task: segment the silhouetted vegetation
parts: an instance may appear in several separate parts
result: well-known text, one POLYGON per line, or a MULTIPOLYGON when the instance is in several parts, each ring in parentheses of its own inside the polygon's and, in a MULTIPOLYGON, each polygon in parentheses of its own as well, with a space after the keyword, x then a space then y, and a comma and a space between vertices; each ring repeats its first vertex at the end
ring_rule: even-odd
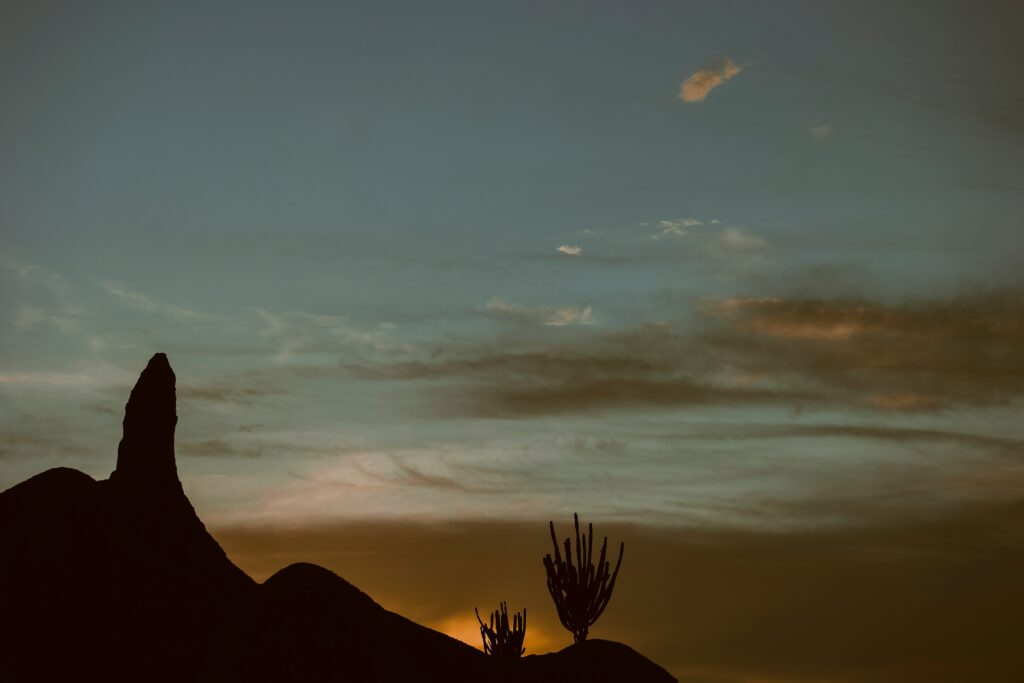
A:
POLYGON ((574 514, 576 542, 576 565, 572 560, 570 538, 564 540, 565 559, 560 553, 553 522, 549 523, 554 555, 548 554, 543 560, 547 575, 547 586, 554 602, 562 625, 573 634, 575 643, 580 644, 586 640, 589 630, 605 609, 611 597, 624 552, 624 543, 620 543, 620 553, 614 572, 609 572, 610 564, 606 559, 608 537, 605 537, 596 567, 593 563, 593 525, 589 524, 589 532, 581 537, 578 516, 574 514))
POLYGON ((485 624, 480 617, 479 612, 474 608, 478 620, 485 654, 501 657, 519 657, 526 651, 522 646, 526 630, 526 609, 524 608, 521 616, 518 612, 513 615, 512 627, 510 628, 506 602, 501 602, 500 609, 491 613, 489 624, 485 624))

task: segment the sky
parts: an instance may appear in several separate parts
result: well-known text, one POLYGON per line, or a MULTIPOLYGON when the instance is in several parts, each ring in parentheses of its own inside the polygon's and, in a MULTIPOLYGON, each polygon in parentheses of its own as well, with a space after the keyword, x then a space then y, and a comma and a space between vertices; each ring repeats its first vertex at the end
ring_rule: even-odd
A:
POLYGON ((177 470, 200 516, 234 561, 260 581, 292 561, 316 561, 346 577, 387 607, 479 646, 473 607, 529 607, 528 654, 568 645, 543 586, 548 519, 567 535, 574 511, 627 548, 616 593, 591 635, 623 640, 690 683, 783 683, 997 679, 1024 665, 1012 640, 1024 599, 1024 431, 1019 424, 1024 392, 1024 50, 1018 36, 1024 10, 1015 2, 293 2, 69 2, 0 3, 0 489, 50 467, 70 466, 102 479, 112 470, 127 392, 153 352, 166 352, 178 376, 177 470))

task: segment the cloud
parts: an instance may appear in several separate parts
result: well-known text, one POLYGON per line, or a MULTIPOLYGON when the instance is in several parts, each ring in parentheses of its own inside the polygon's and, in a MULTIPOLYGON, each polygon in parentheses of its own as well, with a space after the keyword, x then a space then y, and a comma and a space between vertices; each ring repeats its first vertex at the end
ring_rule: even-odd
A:
POLYGON ((737 75, 742 71, 743 67, 734 63, 729 57, 717 59, 707 68, 695 72, 681 84, 679 97, 686 102, 699 102, 705 99, 711 90, 737 75))
POLYGON ((343 316, 297 311, 275 312, 260 308, 253 308, 250 312, 257 315, 259 326, 257 335, 273 345, 273 360, 278 363, 286 364, 303 359, 329 362, 334 356, 340 353, 350 356, 381 358, 407 353, 412 348, 395 335, 395 324, 382 323, 373 327, 359 326, 343 316))
POLYGON ((764 240, 738 227, 730 227, 723 231, 720 236, 716 239, 716 244, 719 248, 736 252, 755 252, 763 250, 767 248, 767 242, 764 240))
POLYGON ((46 309, 27 304, 20 307, 13 321, 16 332, 29 332, 40 326, 49 326, 66 335, 70 335, 78 331, 80 327, 78 316, 51 312, 46 309))
MULTIPOLYGON (((420 355, 390 363, 342 363, 342 372, 365 379, 412 380, 449 380, 429 390, 431 411, 449 415, 523 417, 615 410, 663 409, 704 405, 777 405, 801 410, 846 408, 882 412, 933 412, 959 406, 999 405, 1024 396, 1024 368, 1018 359, 1024 344, 1024 292, 1012 290, 902 303, 875 302, 866 300, 739 297, 703 302, 685 326, 675 323, 643 325, 562 339, 508 339, 427 345, 420 355)), ((542 313, 493 299, 490 313, 552 324, 550 310, 542 313)))
MULTIPOLYGON (((871 464, 867 478, 875 480, 862 486, 861 495, 874 499, 873 504, 852 506, 845 511, 857 519, 870 514, 870 508, 880 502, 879 493, 888 488, 922 487, 926 492, 903 503, 934 505, 938 501, 932 494, 946 495, 960 487, 969 498, 986 500, 1017 495, 1024 472, 1019 460, 1024 454, 1024 437, 895 424, 886 416, 873 423, 850 423, 787 421, 781 423, 732 421, 703 423, 691 420, 684 429, 671 429, 666 431, 620 432, 624 438, 661 440, 673 446, 693 449, 688 443, 714 443, 720 446, 733 441, 753 441, 764 451, 770 451, 769 441, 779 439, 791 443, 787 449, 822 453, 845 442, 859 454, 888 453, 894 458, 885 465, 871 464), (993 477, 995 485, 970 488, 986 475, 993 477), (878 441, 885 451, 880 451, 867 441, 878 441), (893 469, 893 461, 901 465, 893 469)), ((848 485, 853 473, 845 468, 837 480, 848 485)), ((786 476, 793 476, 796 470, 790 469, 786 476)))
POLYGON ((234 456, 257 457, 262 456, 263 448, 258 445, 243 446, 221 439, 210 439, 199 441, 187 441, 178 443, 175 448, 178 453, 191 456, 234 456))
POLYGON ((467 388, 447 405, 444 410, 475 417, 537 417, 551 415, 588 413, 611 410, 639 410, 643 408, 666 408, 690 406, 752 404, 813 399, 810 394, 796 395, 766 389, 725 387, 683 377, 665 379, 617 377, 604 378, 571 378, 564 381, 536 381, 533 386, 480 386, 467 388))
POLYGON ((784 424, 758 423, 715 422, 705 424, 692 422, 686 431, 672 431, 658 435, 648 435, 671 442, 683 440, 743 440, 764 441, 770 439, 843 439, 872 440, 900 444, 914 445, 919 444, 948 445, 958 450, 977 454, 987 451, 1015 458, 1020 454, 1024 454, 1024 438, 1007 437, 942 429, 898 426, 883 424, 798 423, 792 422, 784 424))
POLYGON ((807 400, 815 396, 805 391, 800 393, 767 384, 753 386, 715 368, 697 340, 677 334, 670 325, 646 325, 611 333, 544 344, 511 341, 503 345, 483 343, 429 349, 422 359, 386 364, 366 365, 342 364, 343 371, 364 379, 415 380, 462 380, 456 384, 446 383, 445 401, 431 401, 430 411, 445 414, 484 417, 521 417, 617 410, 807 400))
POLYGON ((572 325, 589 325, 595 322, 592 315, 592 307, 588 306, 582 307, 545 307, 531 308, 512 303, 500 297, 493 297, 486 305, 484 310, 489 314, 503 318, 556 327, 562 327, 572 325))
POLYGON ((1024 293, 1019 289, 899 303, 884 303, 861 300, 792 299, 765 298, 727 299, 709 307, 725 326, 707 333, 707 341, 752 373, 783 374, 830 389, 835 394, 848 392, 849 400, 887 411, 928 411, 958 405, 989 405, 1005 403, 1024 394, 1024 366, 1015 360, 1024 344, 1024 293))
POLYGON ((810 125, 808 131, 814 141, 818 142, 822 142, 830 136, 832 130, 830 124, 821 123, 810 125))
POLYGON ((750 272, 760 265, 763 261, 768 244, 765 240, 739 227, 728 227, 708 240, 707 249, 712 256, 722 272, 750 272))
POLYGON ((255 386, 219 384, 195 384, 182 382, 178 384, 177 392, 180 398, 187 400, 200 400, 215 403, 249 406, 259 404, 268 399, 287 393, 283 388, 267 386, 255 386))
POLYGON ((663 236, 684 236, 689 234, 689 228, 702 225, 701 221, 691 218, 681 218, 673 220, 662 220, 658 221, 657 225, 658 233, 651 235, 651 239, 659 239, 663 236))
POLYGON ((391 476, 384 479, 389 483, 396 483, 407 486, 434 488, 469 493, 489 492, 496 493, 501 492, 502 488, 486 488, 470 484, 454 477, 442 474, 428 472, 409 463, 409 458, 392 457, 395 469, 391 476))
MULTIPOLYGON (((412 488, 469 494, 478 493, 500 493, 503 489, 486 487, 453 476, 453 467, 433 453, 420 453, 415 456, 376 452, 356 451, 349 454, 344 460, 308 474, 291 473, 294 478, 313 483, 362 489, 378 489, 377 498, 381 499, 397 488, 412 488), (420 461, 420 465, 411 464, 412 460, 420 461)), ((397 496, 408 495, 408 492, 399 492, 397 496)))
POLYGON ((583 308, 561 307, 555 308, 552 312, 550 319, 544 324, 559 327, 578 324, 583 325, 592 324, 594 321, 592 317, 592 309, 589 305, 583 308))
POLYGON ((111 281, 101 281, 101 286, 107 293, 131 308, 141 311, 163 314, 179 322, 208 321, 216 319, 216 317, 199 311, 176 305, 161 303, 140 292, 134 290, 123 284, 111 281))
POLYGON ((652 224, 641 222, 640 227, 645 228, 647 241, 676 240, 683 249, 675 251, 666 245, 655 252, 634 255, 633 260, 663 260, 667 258, 676 261, 697 257, 701 265, 710 266, 721 272, 734 271, 738 268, 748 269, 760 262, 763 253, 768 247, 768 242, 739 226, 720 228, 721 220, 714 219, 706 223, 696 218, 661 219, 652 224), (701 230, 691 230, 700 226, 701 230))
MULTIPOLYGON (((548 458, 524 451, 512 452, 500 445, 478 440, 471 445, 450 442, 438 446, 424 445, 423 437, 409 443, 365 448, 344 442, 337 432, 331 438, 308 444, 316 450, 294 453, 282 438, 260 442, 263 454, 287 455, 280 463, 292 462, 286 479, 262 486, 245 499, 229 507, 221 505, 210 521, 220 524, 292 525, 342 520, 407 519, 442 521, 514 517, 519 518, 536 509, 539 501, 550 500, 572 481, 565 481, 564 469, 558 468, 537 480, 537 463, 548 458)), ((218 482, 203 494, 208 501, 229 498, 231 483, 218 482)))
POLYGON ((718 275, 733 275, 739 270, 749 271, 752 266, 759 264, 769 245, 766 240, 739 226, 727 227, 720 218, 707 220, 694 217, 677 217, 635 223, 623 230, 611 232, 602 241, 602 248, 595 252, 588 249, 586 257, 582 257, 584 247, 565 244, 550 252, 544 251, 522 254, 521 258, 538 259, 552 264, 556 260, 566 261, 569 256, 581 257, 570 260, 582 267, 593 268, 602 266, 627 267, 639 264, 657 264, 668 267, 685 263, 694 268, 704 269, 718 275))
POLYGON ((870 403, 876 407, 885 410, 908 411, 928 411, 941 407, 942 401, 938 396, 916 393, 896 393, 892 394, 874 394, 869 399, 870 403))
POLYGON ((20 389, 35 389, 64 391, 75 390, 94 392, 104 392, 110 389, 130 385, 134 378, 132 374, 121 369, 109 366, 92 366, 78 371, 61 372, 57 371, 39 371, 35 370, 6 372, 0 372, 0 386, 16 387, 20 389))
POLYGON ((37 460, 42 457, 52 457, 56 454, 64 455, 84 451, 83 447, 79 439, 75 435, 67 436, 60 434, 50 434, 21 430, 1 430, 0 435, 0 456, 17 456, 37 460))
POLYGON ((22 333, 30 332, 41 328, 50 328, 66 336, 73 336, 83 328, 85 312, 78 303, 73 288, 63 275, 46 268, 12 259, 0 254, 0 268, 15 276, 17 284, 24 288, 24 296, 32 301, 22 301, 17 306, 17 311, 12 321, 15 331, 22 333))
POLYGON ((47 290, 57 299, 66 303, 71 301, 73 288, 61 274, 40 266, 23 262, 0 254, 0 266, 16 275, 18 279, 30 285, 37 286, 47 290))

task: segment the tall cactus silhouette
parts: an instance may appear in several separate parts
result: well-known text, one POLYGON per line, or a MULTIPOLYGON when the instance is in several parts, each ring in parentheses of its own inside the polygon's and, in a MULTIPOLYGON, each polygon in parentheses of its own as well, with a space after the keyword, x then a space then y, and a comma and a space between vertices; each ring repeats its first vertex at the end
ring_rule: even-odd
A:
POLYGON ((485 654, 501 657, 519 657, 526 651, 522 646, 526 630, 526 609, 520 614, 515 612, 510 629, 506 602, 502 602, 499 609, 491 613, 489 624, 485 624, 480 617, 479 612, 474 608, 478 620, 485 654))
POLYGON ((624 543, 620 544, 619 557, 613 573, 609 572, 610 564, 606 559, 608 537, 605 537, 596 567, 593 563, 593 525, 589 524, 589 532, 581 537, 580 533, 578 515, 574 514, 576 542, 576 565, 572 560, 570 538, 564 540, 565 559, 560 553, 553 522, 549 523, 554 555, 548 554, 542 559, 547 575, 547 586, 554 602, 561 624, 572 633, 576 644, 580 644, 586 640, 590 628, 602 613, 609 602, 621 564, 624 551, 624 543))

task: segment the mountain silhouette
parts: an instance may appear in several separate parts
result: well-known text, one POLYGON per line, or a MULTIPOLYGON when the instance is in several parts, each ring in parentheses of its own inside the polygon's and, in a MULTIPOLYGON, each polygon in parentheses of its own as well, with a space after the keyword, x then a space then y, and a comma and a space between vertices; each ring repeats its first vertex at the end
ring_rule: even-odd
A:
POLYGON ((382 608, 368 596, 329 570, 307 563, 292 564, 259 585, 231 562, 195 513, 178 479, 174 453, 176 416, 175 376, 165 355, 158 352, 143 371, 127 402, 116 468, 108 479, 99 481, 70 468, 50 469, 0 494, 0 677, 5 680, 330 681, 674 681, 666 671, 621 643, 593 640, 550 654, 507 660, 485 656, 481 651, 382 608))

